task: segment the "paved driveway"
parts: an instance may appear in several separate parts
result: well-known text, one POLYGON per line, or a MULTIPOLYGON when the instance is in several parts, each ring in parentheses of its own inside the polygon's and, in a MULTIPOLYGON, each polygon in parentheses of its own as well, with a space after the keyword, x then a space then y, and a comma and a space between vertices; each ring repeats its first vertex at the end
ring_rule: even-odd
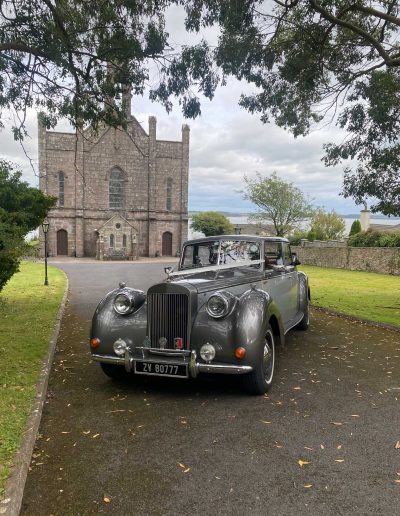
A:
POLYGON ((140 378, 129 384, 119 384, 105 378, 98 364, 91 363, 87 342, 91 316, 99 298, 120 281, 142 288, 163 277, 162 264, 65 263, 59 266, 69 274, 71 294, 63 321, 36 448, 28 477, 22 511, 23 515, 90 515, 94 514, 135 515, 220 514, 227 515, 331 515, 393 515, 399 513, 400 491, 400 450, 394 447, 400 439, 400 334, 314 312, 311 329, 306 333, 292 332, 279 353, 275 382, 267 397, 250 397, 243 394, 235 378, 220 379, 209 377, 193 381, 140 378))

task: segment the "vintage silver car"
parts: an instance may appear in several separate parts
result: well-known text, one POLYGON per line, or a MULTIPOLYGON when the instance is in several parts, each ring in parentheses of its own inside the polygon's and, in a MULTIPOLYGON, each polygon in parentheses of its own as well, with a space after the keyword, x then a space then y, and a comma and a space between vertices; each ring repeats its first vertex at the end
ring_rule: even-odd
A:
POLYGON ((309 304, 310 294, 307 275, 297 270, 298 260, 291 252, 288 240, 283 238, 230 235, 225 235, 187 241, 183 246, 178 266, 165 268, 167 279, 151 287, 146 294, 142 291, 120 284, 119 288, 109 293, 99 304, 93 318, 90 343, 93 359, 99 362, 105 374, 113 378, 119 378, 130 373, 181 378, 193 378, 202 373, 215 373, 239 375, 246 389, 251 393, 262 394, 268 390, 273 380, 275 361, 275 344, 283 344, 286 333, 292 328, 306 330, 309 325, 309 304))

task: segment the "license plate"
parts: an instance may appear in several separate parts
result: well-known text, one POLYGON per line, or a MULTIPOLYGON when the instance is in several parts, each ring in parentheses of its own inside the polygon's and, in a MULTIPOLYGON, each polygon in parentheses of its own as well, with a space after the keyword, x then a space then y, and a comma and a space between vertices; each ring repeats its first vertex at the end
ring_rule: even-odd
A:
POLYGON ((174 364, 154 362, 135 361, 135 373, 138 374, 164 376, 177 377, 188 378, 188 369, 187 365, 183 364, 174 364))

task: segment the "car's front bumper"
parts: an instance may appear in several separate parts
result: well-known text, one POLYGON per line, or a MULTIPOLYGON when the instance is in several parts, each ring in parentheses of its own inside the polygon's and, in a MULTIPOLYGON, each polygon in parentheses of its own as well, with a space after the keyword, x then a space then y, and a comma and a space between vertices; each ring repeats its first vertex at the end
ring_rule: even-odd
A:
POLYGON ((108 355, 92 353, 92 359, 99 362, 124 366, 128 373, 134 369, 134 361, 137 360, 156 363, 162 362, 180 364, 187 364, 190 377, 194 378, 200 373, 237 374, 246 374, 252 371, 253 367, 249 365, 223 364, 219 363, 206 363, 198 361, 196 351, 183 351, 179 352, 175 351, 171 353, 167 350, 163 351, 150 348, 146 350, 146 356, 133 356, 128 348, 124 356, 108 355))

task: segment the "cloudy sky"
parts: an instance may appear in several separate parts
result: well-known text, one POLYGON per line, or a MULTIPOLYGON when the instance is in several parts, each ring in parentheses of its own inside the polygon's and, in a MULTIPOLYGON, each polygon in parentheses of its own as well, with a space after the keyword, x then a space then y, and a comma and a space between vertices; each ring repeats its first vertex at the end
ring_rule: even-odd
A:
MULTIPOLYGON (((169 116, 162 107, 144 98, 134 97, 132 107, 133 113, 147 131, 149 115, 157 115, 157 136, 161 139, 181 140, 181 124, 188 123, 191 129, 190 158, 189 210, 217 210, 235 212, 251 212, 255 207, 243 198, 243 175, 252 176, 257 172, 266 176, 275 171, 283 179, 294 184, 313 200, 313 204, 324 207, 328 210, 335 209, 339 214, 356 213, 360 210, 352 201, 339 196, 342 180, 342 167, 325 168, 321 160, 323 154, 322 143, 340 140, 345 135, 333 126, 317 128, 307 137, 294 139, 292 135, 272 124, 262 124, 256 115, 251 115, 236 104, 241 93, 246 90, 246 84, 231 79, 228 85, 219 89, 213 101, 204 100, 202 104, 202 114, 197 120, 185 121, 177 105, 169 116)), ((16 163, 23 169, 24 178, 36 186, 38 181, 20 144, 14 142, 10 132, 6 129, 0 133, 0 156, 16 163)), ((37 164, 37 131, 36 112, 30 111, 27 118, 27 125, 30 136, 25 143, 25 149, 33 164, 37 164)), ((186 44, 189 38, 182 28, 182 17, 175 9, 168 15, 168 27, 174 44, 186 44)), ((216 34, 211 31, 206 36, 215 40, 216 34)), ((65 130, 66 126, 61 124, 60 129, 65 130)))

